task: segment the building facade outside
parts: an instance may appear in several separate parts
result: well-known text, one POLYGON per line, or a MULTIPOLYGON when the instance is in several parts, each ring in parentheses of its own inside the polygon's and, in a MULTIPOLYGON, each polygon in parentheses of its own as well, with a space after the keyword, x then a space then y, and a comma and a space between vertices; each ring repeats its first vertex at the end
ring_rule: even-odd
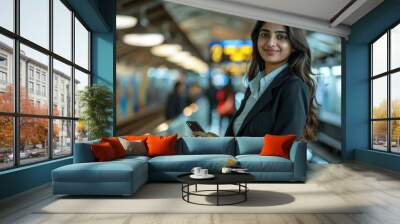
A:
MULTIPOLYGON (((52 94, 49 94, 49 70, 48 65, 45 65, 33 58, 27 57, 25 53, 21 49, 20 58, 20 112, 26 114, 33 114, 48 115, 49 103, 49 96, 53 96, 53 115, 59 117, 72 117, 72 70, 66 71, 59 71, 54 65, 53 86, 52 94), (23 97, 26 93, 26 98, 23 97)), ((13 96, 14 85, 14 81, 13 64, 14 66, 13 48, 4 43, 0 42, 0 97, 13 96)), ((53 119, 53 157, 57 157, 71 154, 72 132, 72 121, 64 119, 53 119)), ((21 163, 30 163, 35 162, 35 156, 38 160, 42 160, 43 155, 49 155, 47 133, 41 137, 45 140, 43 144, 25 144, 21 143, 20 150, 21 163)), ((7 147, 6 144, 0 144, 0 152, 2 155, 0 158, 0 169, 10 166, 13 161, 13 147, 7 147)), ((34 122, 41 120, 45 123, 48 123, 48 119, 39 119, 33 118, 34 122)), ((12 109, 15 100, 8 99, 7 102, 11 102, 12 105, 7 106, 12 109)), ((21 130, 25 124, 22 120, 24 119, 28 120, 30 118, 21 118, 21 130)), ((76 106, 77 110, 75 116, 79 117, 79 106, 76 106)), ((76 97, 75 105, 79 105, 79 97, 76 97)), ((79 85, 79 80, 75 80, 75 86, 79 85)), ((1 106, 5 108, 7 107, 3 101, 1 106)), ((24 131, 20 130, 22 135, 24 131)), ((6 136, 0 136, 1 139, 6 136)), ((9 131, 12 132, 12 127, 9 131)))

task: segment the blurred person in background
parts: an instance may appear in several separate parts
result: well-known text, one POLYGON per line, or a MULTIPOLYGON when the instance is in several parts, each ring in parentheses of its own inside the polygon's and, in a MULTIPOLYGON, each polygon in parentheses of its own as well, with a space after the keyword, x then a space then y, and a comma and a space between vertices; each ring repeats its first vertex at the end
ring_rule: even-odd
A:
POLYGON ((235 91, 230 77, 229 76, 227 85, 226 85, 221 89, 217 91, 217 111, 219 115, 220 119, 219 125, 220 133, 223 127, 223 121, 227 119, 228 121, 232 119, 235 112, 235 91))
MULTIPOLYGON (((311 52, 305 37, 305 32, 301 29, 263 21, 257 21, 251 35, 253 46, 252 60, 247 75, 248 87, 239 109, 234 115, 227 129, 225 136, 248 136, 261 137, 267 134, 276 135, 281 135, 294 134, 298 139, 305 140, 311 140, 315 139, 317 124, 317 105, 315 96, 316 88, 315 82, 311 76, 311 52)), ((199 136, 218 136, 213 133, 196 132, 192 135, 199 136)))
POLYGON ((182 102, 183 104, 183 99, 182 95, 184 90, 184 86, 182 82, 181 81, 177 81, 174 86, 172 92, 168 95, 165 107, 165 116, 167 120, 173 119, 180 115, 182 113, 183 107, 182 102))
POLYGON ((212 113, 215 108, 216 110, 217 104, 217 90, 213 83, 211 78, 209 78, 208 83, 208 87, 205 94, 208 100, 209 105, 208 116, 208 120, 210 126, 212 122, 212 113))
POLYGON ((186 101, 186 105, 189 105, 196 102, 202 95, 202 88, 198 83, 194 83, 189 87, 188 92, 188 93, 186 101))

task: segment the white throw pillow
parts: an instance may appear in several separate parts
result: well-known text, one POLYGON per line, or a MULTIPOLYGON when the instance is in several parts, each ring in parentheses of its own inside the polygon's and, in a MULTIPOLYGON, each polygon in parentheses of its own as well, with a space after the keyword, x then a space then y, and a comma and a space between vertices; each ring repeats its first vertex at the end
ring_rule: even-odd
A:
POLYGON ((140 140, 134 140, 130 141, 120 137, 118 138, 123 147, 128 155, 137 155, 146 156, 147 154, 147 150, 144 141, 140 140))

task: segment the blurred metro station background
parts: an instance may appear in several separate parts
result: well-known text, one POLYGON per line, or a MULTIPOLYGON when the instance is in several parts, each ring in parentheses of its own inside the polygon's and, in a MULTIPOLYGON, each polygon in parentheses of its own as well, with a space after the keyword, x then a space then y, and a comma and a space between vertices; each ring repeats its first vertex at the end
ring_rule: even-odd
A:
MULTIPOLYGON (((118 0, 117 5, 117 40, 116 44, 117 62, 117 135, 150 133, 155 134, 165 134, 176 133, 180 136, 190 136, 191 132, 184 122, 188 120, 198 121, 203 128, 223 136, 229 122, 215 110, 218 103, 218 94, 230 85, 234 91, 235 107, 238 108, 243 97, 246 86, 245 78, 252 52, 252 44, 250 40, 250 33, 256 21, 239 17, 162 1, 130 0, 118 0), (177 82, 183 83, 180 101, 182 108, 181 113, 171 119, 166 117, 167 99, 177 82)), ((341 39, 335 36, 311 31, 307 31, 307 40, 312 50, 312 68, 313 76, 317 83, 317 100, 319 104, 319 119, 318 140, 309 145, 309 160, 333 162, 338 161, 341 145, 341 39)))

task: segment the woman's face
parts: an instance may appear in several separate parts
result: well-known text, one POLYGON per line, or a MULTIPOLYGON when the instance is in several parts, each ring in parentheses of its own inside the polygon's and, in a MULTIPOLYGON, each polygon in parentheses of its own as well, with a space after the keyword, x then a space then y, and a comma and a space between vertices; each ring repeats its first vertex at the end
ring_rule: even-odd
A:
POLYGON ((287 27, 277 24, 265 22, 261 28, 259 32, 257 45, 260 55, 264 61, 266 66, 271 65, 278 65, 286 62, 288 59, 292 51, 292 46, 289 40, 288 35, 287 27))

